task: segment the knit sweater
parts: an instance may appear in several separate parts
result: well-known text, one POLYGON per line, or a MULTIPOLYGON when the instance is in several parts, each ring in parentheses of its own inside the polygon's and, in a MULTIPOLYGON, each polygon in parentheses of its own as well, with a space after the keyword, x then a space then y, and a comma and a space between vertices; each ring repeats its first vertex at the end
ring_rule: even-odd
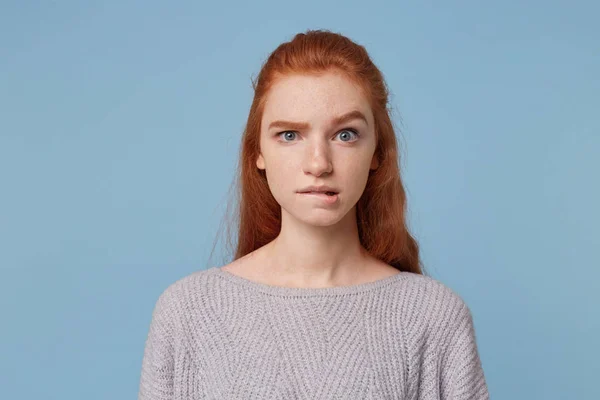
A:
POLYGON ((280 399, 284 400, 305 399, 386 399, 443 400, 490 399, 477 347, 471 310, 457 293, 433 278, 405 271, 376 281, 353 285, 321 288, 297 288, 269 285, 249 280, 217 267, 191 273, 169 285, 159 296, 154 307, 144 350, 138 396, 138 400, 179 399, 280 399))

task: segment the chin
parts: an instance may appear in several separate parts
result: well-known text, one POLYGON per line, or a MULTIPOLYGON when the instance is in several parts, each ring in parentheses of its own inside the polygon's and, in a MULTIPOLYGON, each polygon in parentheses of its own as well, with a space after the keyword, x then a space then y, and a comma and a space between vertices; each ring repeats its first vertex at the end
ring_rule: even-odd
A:
POLYGON ((333 226, 339 222, 339 220, 331 221, 319 220, 321 221, 312 221, 308 220, 310 221, 305 221, 305 223, 313 226, 324 227, 326 227, 333 226))
POLYGON ((282 206, 282 217, 292 219, 307 225, 326 227, 336 225, 348 215, 348 211, 341 204, 342 207, 327 208, 307 207, 304 205, 297 202, 292 202, 288 207, 282 206))
POLYGON ((310 215, 294 214, 294 218, 308 225, 326 227, 335 225, 343 219, 344 215, 340 214, 339 211, 323 210, 311 210, 310 215))

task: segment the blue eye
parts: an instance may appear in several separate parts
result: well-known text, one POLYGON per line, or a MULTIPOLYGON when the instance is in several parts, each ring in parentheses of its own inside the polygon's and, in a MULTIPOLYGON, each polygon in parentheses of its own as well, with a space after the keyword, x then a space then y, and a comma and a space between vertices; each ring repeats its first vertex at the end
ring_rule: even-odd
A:
MULTIPOLYGON (((283 134, 286 134, 291 133, 295 135, 297 133, 294 131, 285 131, 278 134, 278 136, 280 136, 283 134)), ((287 142, 287 140, 284 140, 284 142, 287 142)))
MULTIPOLYGON (((339 134, 338 135, 343 132, 351 132, 358 138, 360 135, 357 131, 351 128, 346 128, 337 133, 339 134)), ((295 135, 298 132, 294 131, 284 131, 277 134, 277 136, 279 136, 291 133, 295 135)), ((290 142, 291 140, 290 141, 286 140, 282 140, 285 142, 290 142)), ((283 136, 289 138, 289 134, 288 136, 283 136)), ((349 142, 347 141, 346 141, 344 142, 349 142)))
POLYGON ((351 132, 358 138, 360 136, 358 132, 356 130, 348 128, 341 130, 340 133, 347 131, 345 132, 351 132))

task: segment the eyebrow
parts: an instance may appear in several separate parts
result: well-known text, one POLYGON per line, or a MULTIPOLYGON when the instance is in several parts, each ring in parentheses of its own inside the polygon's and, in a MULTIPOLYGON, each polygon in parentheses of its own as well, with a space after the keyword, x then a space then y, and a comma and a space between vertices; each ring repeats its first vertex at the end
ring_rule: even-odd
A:
MULTIPOLYGON (((278 120, 270 123, 268 129, 277 128, 288 128, 298 130, 308 129, 310 126, 310 124, 305 122, 296 122, 290 121, 278 120)), ((333 125, 338 125, 351 120, 356 119, 361 119, 368 125, 367 119, 363 113, 357 110, 354 110, 334 118, 332 122, 333 125)))

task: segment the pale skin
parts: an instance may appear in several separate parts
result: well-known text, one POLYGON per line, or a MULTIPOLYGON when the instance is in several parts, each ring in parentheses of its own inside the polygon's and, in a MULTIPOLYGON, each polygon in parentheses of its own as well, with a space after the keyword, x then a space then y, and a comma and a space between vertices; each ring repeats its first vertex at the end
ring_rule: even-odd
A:
POLYGON ((266 172, 269 188, 282 209, 281 233, 273 241, 249 254, 223 267, 227 271, 253 281, 275 286, 313 288, 345 286, 375 281, 398 273, 397 269, 369 255, 359 241, 356 217, 356 204, 365 189, 369 172, 379 166, 374 153, 376 146, 373 115, 369 103, 358 86, 340 74, 329 72, 322 75, 288 75, 279 79, 269 92, 261 122, 260 145, 261 153, 256 161, 256 167, 266 172), (296 191, 310 185, 326 185, 336 188, 339 193, 335 204, 330 205, 317 198, 300 194, 296 191), (357 110, 366 120, 356 116, 341 123, 334 124, 335 118, 357 110), (305 124, 301 126, 286 123, 273 125, 275 120, 305 124))

